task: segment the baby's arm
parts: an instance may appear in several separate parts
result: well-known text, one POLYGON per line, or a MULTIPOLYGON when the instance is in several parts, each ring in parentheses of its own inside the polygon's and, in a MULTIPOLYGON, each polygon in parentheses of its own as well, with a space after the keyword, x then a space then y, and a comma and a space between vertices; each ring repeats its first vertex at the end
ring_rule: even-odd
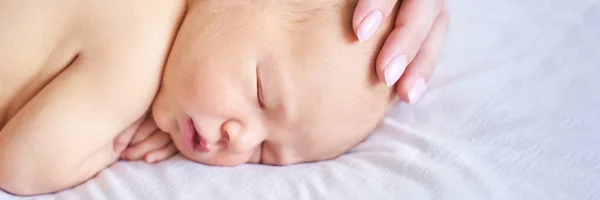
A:
POLYGON ((160 77, 160 67, 153 67, 148 63, 110 62, 111 58, 101 58, 105 62, 87 60, 81 57, 51 82, 19 111, 0 132, 0 188, 19 195, 32 195, 53 192, 71 187, 88 179, 117 159, 119 154, 113 150, 113 139, 118 134, 142 117, 149 107, 157 88, 160 77), (121 67, 123 66, 141 66, 139 67, 121 67))
MULTIPOLYGON (((36 1, 0 1, 0 14, 9 14, 0 29, 2 33, 18 28, 25 30, 23 34, 8 35, 8 45, 0 54, 4 58, 13 58, 20 61, 29 59, 41 47, 31 48, 11 54, 15 46, 37 42, 37 34, 46 35, 53 29, 60 29, 60 36, 48 43, 57 45, 65 42, 77 49, 78 58, 66 68, 22 107, 0 130, 0 189, 20 195, 29 195, 53 192, 73 186, 86 180, 116 160, 120 154, 114 151, 113 140, 121 131, 138 128, 133 124, 147 112, 159 85, 163 64, 185 9, 185 1, 162 0, 154 1, 133 0, 123 1, 36 1), (20 35, 28 36, 27 40, 21 41, 14 39, 20 35), (39 29, 33 28, 45 24, 53 25, 39 29), (21 23, 29 19, 31 24, 21 23), (62 6, 47 7, 58 4, 62 6)), ((39 66, 5 62, 1 67, 10 71, 39 66)), ((48 48, 48 54, 61 54, 61 49, 48 48)))

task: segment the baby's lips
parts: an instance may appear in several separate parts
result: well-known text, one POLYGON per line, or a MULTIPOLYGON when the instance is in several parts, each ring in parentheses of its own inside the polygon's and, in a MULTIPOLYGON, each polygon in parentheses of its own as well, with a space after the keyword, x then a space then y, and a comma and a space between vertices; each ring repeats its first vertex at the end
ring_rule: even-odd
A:
POLYGON ((199 142, 200 146, 205 147, 209 148, 208 147, 208 143, 205 138, 201 136, 197 131, 196 134, 198 134, 199 140, 199 142))
POLYGON ((195 146, 194 149, 195 151, 204 152, 209 152, 211 151, 207 146, 197 145, 199 146, 195 146))
POLYGON ((210 147, 210 143, 209 145, 205 138, 202 137, 199 133, 195 131, 194 133, 195 135, 193 136, 197 137, 198 141, 199 142, 194 144, 194 149, 195 151, 204 152, 210 152, 211 148, 210 147))

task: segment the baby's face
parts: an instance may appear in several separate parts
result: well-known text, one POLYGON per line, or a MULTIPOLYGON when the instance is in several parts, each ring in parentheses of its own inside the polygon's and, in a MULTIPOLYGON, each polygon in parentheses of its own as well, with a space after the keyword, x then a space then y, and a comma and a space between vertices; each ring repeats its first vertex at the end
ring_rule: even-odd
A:
POLYGON ((188 158, 205 164, 231 166, 246 163, 281 165, 330 159, 342 154, 366 138, 384 116, 390 106, 392 94, 390 89, 377 81, 373 65, 375 56, 380 46, 380 38, 388 32, 383 30, 371 43, 362 44, 356 41, 350 26, 350 19, 354 5, 335 5, 328 1, 310 3, 301 1, 232 1, 206 0, 192 3, 176 39, 165 69, 162 86, 153 106, 153 113, 159 127, 171 134, 174 143, 181 153, 188 158))

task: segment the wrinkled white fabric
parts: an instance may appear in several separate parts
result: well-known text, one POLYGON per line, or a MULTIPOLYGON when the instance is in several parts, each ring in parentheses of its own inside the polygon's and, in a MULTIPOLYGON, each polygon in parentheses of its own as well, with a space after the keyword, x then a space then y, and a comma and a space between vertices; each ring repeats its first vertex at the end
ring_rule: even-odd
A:
MULTIPOLYGON (((121 162, 105 170, 92 180, 75 188, 52 195, 38 196, 33 199, 321 199, 402 199, 511 200, 515 199, 580 200, 600 199, 600 92, 600 0, 566 1, 562 0, 526 1, 508 0, 501 1, 451 0, 447 3, 452 16, 448 42, 436 74, 430 83, 428 91, 417 105, 400 105, 383 123, 373 136, 349 153, 332 161, 284 167, 275 167, 248 165, 235 168, 208 167, 186 161, 179 156, 155 165, 149 165, 139 162, 121 162)), ((0 192, 0 199, 16 198, 0 192)))

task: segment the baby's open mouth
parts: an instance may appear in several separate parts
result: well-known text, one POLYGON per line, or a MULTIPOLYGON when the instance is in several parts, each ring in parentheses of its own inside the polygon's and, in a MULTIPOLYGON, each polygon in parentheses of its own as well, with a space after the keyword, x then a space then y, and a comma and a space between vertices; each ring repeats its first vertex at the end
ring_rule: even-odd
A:
POLYGON ((194 121, 191 118, 187 121, 186 126, 184 132, 184 136, 186 145, 189 148, 194 151, 203 152, 209 152, 210 150, 207 146, 207 142, 196 129, 194 121))

